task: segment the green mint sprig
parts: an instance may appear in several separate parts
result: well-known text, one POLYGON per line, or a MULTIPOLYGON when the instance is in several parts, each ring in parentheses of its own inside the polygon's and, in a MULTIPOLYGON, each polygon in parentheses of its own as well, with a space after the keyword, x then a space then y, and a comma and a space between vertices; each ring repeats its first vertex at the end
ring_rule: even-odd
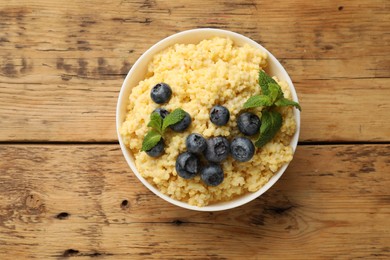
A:
POLYGON ((185 111, 180 108, 177 108, 165 117, 163 121, 162 127, 162 131, 164 134, 164 132, 167 128, 168 127, 175 124, 179 122, 185 117, 186 113, 185 111))
MULTIPOLYGON (((162 128, 163 120, 161 116, 156 112, 153 112, 150 116, 150 121, 147 126, 150 127, 156 131, 161 137, 163 133, 162 128)), ((145 138, 146 140, 146 137, 145 138)))
POLYGON ((142 151, 147 151, 151 149, 161 140, 162 136, 161 134, 153 130, 150 130, 145 136, 142 145, 142 151))
POLYGON ((168 127, 181 121, 185 116, 185 111, 180 108, 177 108, 169 114, 163 119, 161 117, 157 112, 153 112, 150 117, 150 120, 147 126, 153 128, 145 136, 142 145, 141 151, 147 151, 151 149, 160 141, 168 127))
POLYGON ((260 135, 258 139, 256 140, 255 144, 257 147, 261 147, 273 139, 273 138, 282 125, 282 117, 280 113, 275 111, 264 111, 262 114, 261 121, 262 119, 262 124, 260 128, 260 135))
POLYGON ((256 147, 261 147, 273 139, 273 138, 280 129, 281 128, 283 119, 281 114, 273 109, 276 107, 293 106, 302 111, 299 103, 293 101, 285 98, 282 90, 278 83, 274 79, 264 72, 265 71, 260 70, 259 75, 259 85, 261 89, 262 95, 255 95, 249 98, 243 105, 244 109, 259 107, 266 107, 262 112, 262 116, 261 118, 262 124, 260 128, 259 138, 255 142, 256 147))

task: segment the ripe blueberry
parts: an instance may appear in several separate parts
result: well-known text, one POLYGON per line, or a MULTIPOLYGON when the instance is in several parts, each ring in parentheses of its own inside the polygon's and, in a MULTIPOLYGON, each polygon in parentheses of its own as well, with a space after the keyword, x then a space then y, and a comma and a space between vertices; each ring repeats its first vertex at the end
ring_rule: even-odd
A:
POLYGON ((213 162, 220 162, 226 159, 228 156, 230 148, 229 147, 229 142, 225 137, 219 136, 217 137, 213 137, 209 139, 206 141, 207 145, 207 146, 204 152, 205 157, 208 161, 213 162))
POLYGON ((188 151, 194 153, 201 153, 205 150, 207 145, 206 140, 202 135, 195 133, 193 133, 186 137, 186 146, 188 151))
POLYGON ((177 123, 170 126, 171 129, 176 132, 182 132, 186 130, 188 128, 192 121, 191 116, 186 112, 184 113, 186 114, 185 116, 182 120, 177 123))
POLYGON ((164 149, 164 142, 162 138, 161 138, 159 142, 152 148, 151 149, 146 151, 147 154, 152 157, 158 157, 163 153, 164 149))
POLYGON ((224 173, 220 165, 218 164, 212 163, 202 168, 204 169, 201 170, 201 178, 204 182, 207 185, 212 186, 216 186, 222 183, 224 179, 224 173))
POLYGON ((152 89, 150 95, 153 101, 158 104, 162 104, 167 102, 170 100, 172 93, 172 91, 169 85, 165 83, 157 83, 152 89))
POLYGON ((261 122, 258 116, 254 114, 249 112, 245 112, 240 115, 239 116, 237 120, 237 125, 241 133, 246 134, 244 135, 250 136, 254 135, 258 133, 261 125, 261 122))
POLYGON ((156 108, 152 113, 156 112, 157 113, 159 114, 162 119, 164 119, 169 113, 170 112, 163 108, 158 107, 160 108, 156 108))
POLYGON ((230 113, 228 109, 226 107, 218 105, 216 105, 210 109, 210 121, 216 125, 218 126, 222 126, 226 125, 230 118, 230 113))
POLYGON ((235 137, 232 141, 230 145, 231 155, 232 153, 233 158, 237 160, 237 161, 244 162, 248 161, 253 157, 255 150, 255 148, 252 142, 249 138, 243 137, 235 137))
POLYGON ((190 179, 194 177, 198 172, 200 168, 200 162, 198 158, 195 154, 188 152, 182 152, 177 158, 175 167, 177 172, 179 176, 186 179, 190 179))

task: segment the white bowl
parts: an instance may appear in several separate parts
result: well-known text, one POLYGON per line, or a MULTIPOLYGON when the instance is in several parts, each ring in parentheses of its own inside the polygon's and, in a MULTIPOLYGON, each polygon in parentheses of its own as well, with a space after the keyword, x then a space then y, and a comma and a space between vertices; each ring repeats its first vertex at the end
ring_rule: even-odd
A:
MULTIPOLYGON (((248 44, 253 47, 262 50, 268 54, 268 66, 266 70, 270 75, 279 77, 277 78, 285 81, 290 85, 293 100, 298 102, 296 91, 290 78, 287 72, 275 57, 267 50, 262 46, 254 41, 240 34, 229 31, 217 29, 196 29, 184 31, 170 36, 158 42, 145 52, 135 63, 127 75, 120 90, 117 106, 116 115, 116 119, 117 133, 121 149, 127 162, 134 173, 137 177, 147 188, 160 197, 168 202, 183 208, 200 211, 217 211, 231 209, 245 204, 253 200, 261 195, 269 189, 282 175, 287 168, 288 164, 283 165, 264 186, 254 193, 248 193, 227 202, 222 202, 202 207, 195 206, 173 199, 162 193, 141 176, 136 167, 131 152, 124 144, 119 131, 121 125, 125 119, 128 100, 131 90, 134 86, 138 85, 139 81, 143 80, 147 70, 147 66, 154 55, 170 46, 179 43, 189 44, 192 43, 196 44, 202 40, 216 36, 223 37, 229 37, 235 44, 239 45, 248 44)), ((300 112, 294 108, 294 114, 297 126, 297 128, 290 144, 295 152, 298 140, 300 129, 300 112)))

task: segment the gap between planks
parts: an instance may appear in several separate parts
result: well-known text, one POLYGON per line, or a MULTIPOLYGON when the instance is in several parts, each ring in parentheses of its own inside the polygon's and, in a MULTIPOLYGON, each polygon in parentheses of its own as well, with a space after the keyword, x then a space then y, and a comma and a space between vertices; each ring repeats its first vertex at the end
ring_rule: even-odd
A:
MULTIPOLYGON (((89 141, 36 141, 0 141, 0 145, 119 145, 119 142, 111 141, 99 141, 97 142, 89 141)), ((321 146, 346 145, 389 145, 390 141, 328 141, 302 141, 298 142, 298 146, 318 146, 323 145, 321 146)))

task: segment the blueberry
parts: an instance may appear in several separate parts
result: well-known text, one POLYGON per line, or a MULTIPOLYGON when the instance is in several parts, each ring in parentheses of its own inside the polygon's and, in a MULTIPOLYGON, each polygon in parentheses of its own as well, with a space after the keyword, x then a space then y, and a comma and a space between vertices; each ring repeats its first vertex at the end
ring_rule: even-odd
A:
POLYGON ((253 157, 255 150, 255 148, 252 142, 249 138, 245 137, 235 137, 232 141, 230 145, 231 155, 232 153, 233 158, 237 160, 237 161, 244 162, 248 161, 253 157))
POLYGON ((204 152, 205 157, 208 161, 213 162, 220 162, 226 159, 228 156, 230 148, 229 147, 229 142, 225 137, 217 136, 219 137, 214 137, 209 139, 206 141, 207 145, 207 146, 204 152))
POLYGON ((195 133, 193 133, 186 137, 186 146, 188 151, 194 153, 201 153, 205 150, 207 145, 206 140, 202 135, 195 133))
POLYGON ((162 104, 167 102, 170 100, 172 93, 172 91, 169 85, 165 83, 157 83, 152 89, 150 95, 152 99, 155 103, 162 104))
POLYGON ((185 152, 180 154, 177 158, 176 163, 176 170, 179 176, 185 179, 190 179, 194 177, 198 172, 200 168, 200 162, 198 158, 195 154, 189 152, 185 152))
POLYGON ((230 118, 230 113, 228 109, 226 107, 218 105, 215 105, 210 111, 210 121, 216 125, 218 126, 222 126, 226 125, 230 118))
POLYGON ((164 142, 162 138, 161 138, 159 142, 152 148, 151 149, 146 151, 147 154, 152 157, 157 157, 161 155, 163 153, 164 149, 164 142))
POLYGON ((210 186, 216 186, 222 183, 224 179, 224 173, 220 165, 212 163, 212 164, 205 166, 201 171, 201 178, 204 182, 206 184, 210 186))
POLYGON ((151 113, 155 112, 159 114, 162 119, 164 119, 169 113, 166 109, 162 108, 157 108, 151 113))
POLYGON ((186 114, 185 116, 182 120, 177 123, 170 126, 171 129, 176 132, 182 132, 186 130, 188 128, 192 121, 191 116, 186 112, 184 113, 186 114))
POLYGON ((261 126, 261 122, 258 116, 254 114, 249 112, 245 112, 240 115, 237 120, 237 125, 241 133, 246 134, 244 135, 250 136, 254 135, 259 132, 260 126, 261 126))

